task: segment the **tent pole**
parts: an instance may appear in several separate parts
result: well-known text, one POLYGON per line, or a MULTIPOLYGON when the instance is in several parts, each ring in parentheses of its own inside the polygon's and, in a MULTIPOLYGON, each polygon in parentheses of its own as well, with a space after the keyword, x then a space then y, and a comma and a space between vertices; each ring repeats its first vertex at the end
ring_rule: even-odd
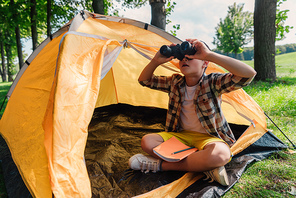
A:
POLYGON ((266 112, 263 113, 268 117, 268 118, 279 130, 283 135, 287 138, 294 148, 295 150, 296 148, 296 147, 293 143, 283 132, 276 124, 277 123, 274 123, 272 119, 268 116, 266 112))

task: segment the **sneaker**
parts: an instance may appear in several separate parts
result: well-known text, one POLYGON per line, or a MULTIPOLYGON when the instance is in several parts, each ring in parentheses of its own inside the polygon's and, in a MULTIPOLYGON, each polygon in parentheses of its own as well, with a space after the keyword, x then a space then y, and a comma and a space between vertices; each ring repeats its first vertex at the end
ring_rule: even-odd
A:
POLYGON ((208 177, 205 180, 209 179, 210 177, 211 179, 212 180, 208 182, 213 182, 214 180, 218 182, 219 183, 224 186, 228 186, 229 184, 228 176, 226 171, 224 167, 225 166, 220 166, 222 167, 219 167, 215 169, 208 171, 207 171, 203 173, 208 177))
POLYGON ((129 167, 134 170, 140 170, 143 172, 148 173, 150 170, 155 173, 158 171, 160 171, 160 168, 161 160, 153 157, 151 156, 141 154, 137 154, 133 156, 129 159, 129 167))

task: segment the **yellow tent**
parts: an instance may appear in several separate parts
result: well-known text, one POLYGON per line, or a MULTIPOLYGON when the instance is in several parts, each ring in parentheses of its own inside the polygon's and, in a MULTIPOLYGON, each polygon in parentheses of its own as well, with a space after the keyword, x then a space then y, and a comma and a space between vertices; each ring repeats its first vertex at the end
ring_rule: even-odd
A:
MULTIPOLYGON (((55 197, 91 197, 91 186, 84 159, 84 153, 88 132, 88 127, 95 108, 118 103, 124 103, 136 106, 145 106, 163 108, 167 108, 167 94, 142 88, 137 81, 139 74, 161 45, 173 43, 181 43, 179 39, 153 26, 125 18, 105 16, 83 11, 67 24, 40 45, 27 60, 10 89, 8 95, 9 100, 0 123, 0 132, 9 147, 12 156, 25 184, 33 197, 52 197, 52 192, 55 197)), ((223 109, 228 122, 243 125, 249 126, 233 147, 231 148, 234 154, 239 153, 257 140, 267 131, 264 113, 258 105, 242 89, 228 94, 223 95, 223 109)), ((144 197, 162 197, 166 195, 174 197, 183 191, 188 186, 201 177, 188 173, 176 181, 141 196, 144 197)), ((174 60, 157 69, 158 74, 168 75, 178 72, 177 62, 174 60)), ((224 72, 218 66, 211 64, 206 72, 224 72)))

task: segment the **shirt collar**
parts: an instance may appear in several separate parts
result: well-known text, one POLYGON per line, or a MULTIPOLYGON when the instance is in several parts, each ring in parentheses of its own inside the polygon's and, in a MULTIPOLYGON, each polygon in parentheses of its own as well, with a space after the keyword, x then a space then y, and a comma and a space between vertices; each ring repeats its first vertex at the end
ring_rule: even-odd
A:
MULTIPOLYGON (((182 76, 182 78, 178 79, 176 83, 176 85, 180 87, 181 89, 181 87, 185 87, 186 83, 185 80, 185 76, 182 76)), ((199 85, 201 83, 203 79, 206 75, 204 72, 200 79, 198 83, 199 85)))

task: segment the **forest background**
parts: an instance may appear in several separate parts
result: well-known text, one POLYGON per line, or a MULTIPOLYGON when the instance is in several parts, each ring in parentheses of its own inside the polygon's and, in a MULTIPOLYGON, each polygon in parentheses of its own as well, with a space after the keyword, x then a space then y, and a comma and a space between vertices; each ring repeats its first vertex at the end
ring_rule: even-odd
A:
MULTIPOLYGON (((157 21, 165 20, 165 24, 162 28, 183 40, 186 38, 198 38, 207 42, 210 47, 215 51, 242 60, 254 60, 253 23, 251 21, 251 33, 243 35, 244 39, 235 53, 232 49, 228 50, 219 49, 219 43, 214 43, 217 36, 217 28, 222 25, 219 23, 227 18, 230 11, 230 6, 235 2, 235 6, 243 8, 236 14, 243 13, 252 13, 254 10, 255 0, 245 2, 241 0, 233 1, 229 0, 223 1, 212 0, 212 5, 210 8, 205 1, 189 1, 183 2, 179 0, 163 0, 159 1, 149 0, 93 0, 77 0, 73 1, 67 0, 56 1, 52 0, 7 0, 1 2, 0 23, 1 66, 0 71, 2 81, 12 81, 15 75, 23 65, 24 61, 31 53, 46 37, 50 35, 71 19, 82 9, 93 11, 98 7, 105 8, 101 11, 97 9, 102 14, 121 16, 131 18, 152 24, 153 16, 158 15, 159 11, 153 12, 153 6, 157 8, 155 5, 161 3, 164 10, 162 19, 157 21)), ((283 44, 276 46, 276 53, 279 54, 287 53, 296 51, 295 36, 296 30, 292 25, 292 21, 296 16, 296 0, 277 0, 277 19, 281 19, 276 23, 277 29, 282 28, 280 35, 276 43, 283 44)))

